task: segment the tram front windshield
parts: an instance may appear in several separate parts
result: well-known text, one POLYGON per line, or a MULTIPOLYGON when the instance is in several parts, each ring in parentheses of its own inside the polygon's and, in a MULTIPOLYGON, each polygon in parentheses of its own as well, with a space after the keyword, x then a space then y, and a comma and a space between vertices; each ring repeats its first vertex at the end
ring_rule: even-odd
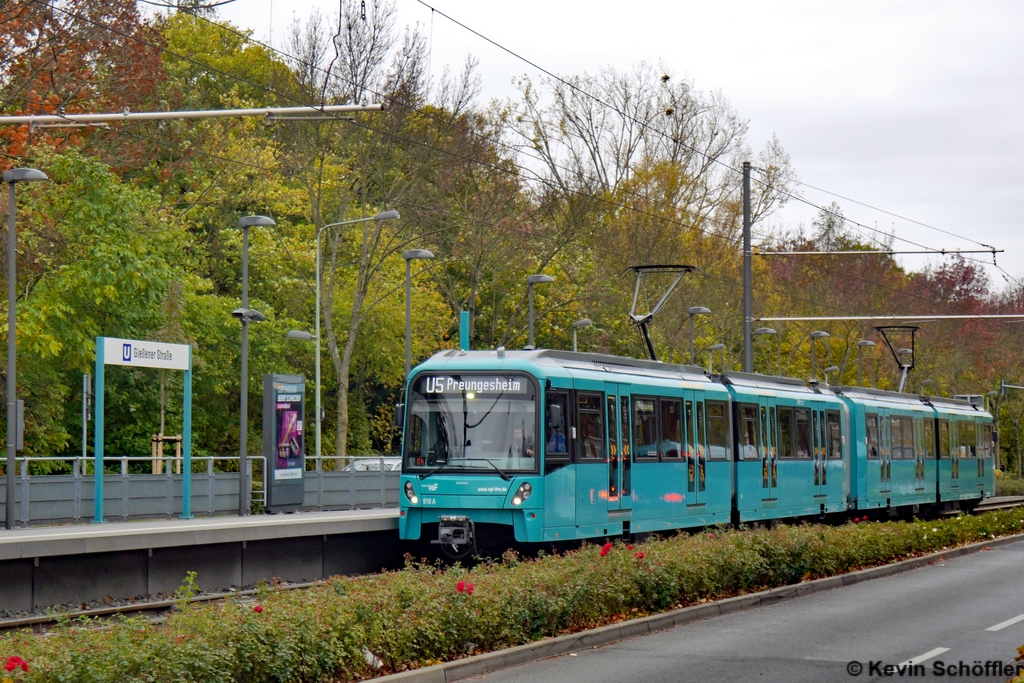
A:
POLYGON ((534 383, 524 376, 439 375, 429 374, 417 378, 410 393, 407 408, 404 461, 404 469, 408 471, 450 470, 510 473, 536 472, 539 459, 537 449, 537 399, 534 383))

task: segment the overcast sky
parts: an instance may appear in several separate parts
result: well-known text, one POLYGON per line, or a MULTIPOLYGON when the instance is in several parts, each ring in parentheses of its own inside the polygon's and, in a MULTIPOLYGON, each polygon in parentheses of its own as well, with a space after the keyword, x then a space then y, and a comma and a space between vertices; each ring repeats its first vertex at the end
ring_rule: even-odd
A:
MULTIPOLYGON (((774 132, 790 155, 802 182, 1007 251, 997 260, 1015 279, 1024 276, 1024 226, 1020 207, 1024 176, 1024 1, 864 0, 843 2, 747 0, 693 1, 634 0, 630 2, 427 0, 431 6, 550 71, 561 74, 594 72, 607 64, 623 71, 642 61, 663 64, 704 91, 719 90, 749 124, 749 142, 756 152, 774 132)), ((482 102, 515 95, 510 83, 516 75, 537 76, 535 69, 466 31, 415 0, 397 0, 400 25, 418 23, 431 38, 431 71, 436 77, 447 63, 458 70, 468 54, 478 58, 483 84, 482 102)), ((339 0, 309 0, 300 7, 280 0, 238 0, 221 9, 221 16, 280 47, 292 17, 303 18, 313 6, 336 18, 339 0)), ((932 248, 978 248, 976 244, 802 186, 803 197, 820 206, 836 200, 849 218, 932 248)), ((787 225, 808 227, 815 210, 795 205, 781 216, 787 225)), ((987 268, 995 287, 1005 284, 1001 272, 987 268)), ((921 257, 902 257, 910 268, 924 266, 921 257)))

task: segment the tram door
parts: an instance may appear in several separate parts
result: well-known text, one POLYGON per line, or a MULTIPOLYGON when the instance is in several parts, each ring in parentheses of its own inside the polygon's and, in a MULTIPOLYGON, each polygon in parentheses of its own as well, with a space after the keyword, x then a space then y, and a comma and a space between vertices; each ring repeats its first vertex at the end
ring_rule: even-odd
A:
POLYGON ((892 456, 891 421, 887 411, 879 414, 880 458, 881 471, 880 482, 880 492, 883 497, 890 497, 892 486, 892 456))
POLYGON ((761 461, 762 500, 776 500, 778 480, 778 467, 777 463, 778 453, 776 446, 777 433, 776 424, 776 411, 774 406, 769 406, 766 398, 760 396, 758 408, 760 421, 761 439, 760 457, 761 461))
POLYGON ((707 485, 706 476, 707 456, 704 405, 703 401, 696 400, 692 391, 685 391, 683 401, 684 409, 683 438, 682 448, 685 452, 686 465, 687 497, 688 505, 703 504, 707 502, 706 489, 707 485))
POLYGON ((607 509, 611 512, 631 509, 631 477, 629 415, 629 386, 625 385, 608 383, 606 387, 606 409, 608 444, 607 499, 607 509))

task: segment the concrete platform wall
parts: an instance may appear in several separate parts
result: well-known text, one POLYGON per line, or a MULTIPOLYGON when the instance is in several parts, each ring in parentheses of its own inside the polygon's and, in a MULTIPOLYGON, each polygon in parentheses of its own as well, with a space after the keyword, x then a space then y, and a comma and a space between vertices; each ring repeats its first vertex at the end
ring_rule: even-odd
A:
POLYGON ((172 594, 191 570, 197 572, 197 582, 204 591, 216 591, 277 579, 293 582, 306 582, 341 574, 354 575, 401 567, 406 549, 399 541, 395 530, 296 537, 70 555, 45 556, 36 558, 0 560, 0 611, 18 612, 75 602, 79 603, 110 598, 119 599, 162 593, 172 594))

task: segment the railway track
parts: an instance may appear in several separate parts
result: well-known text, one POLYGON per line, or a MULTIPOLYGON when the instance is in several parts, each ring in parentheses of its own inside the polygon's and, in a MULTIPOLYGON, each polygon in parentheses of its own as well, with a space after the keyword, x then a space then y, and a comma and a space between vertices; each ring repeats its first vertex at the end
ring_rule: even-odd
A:
MULTIPOLYGON (((195 596, 185 599, 169 599, 138 602, 131 604, 52 614, 24 617, 0 621, 0 633, 14 630, 29 629, 42 633, 48 628, 64 622, 82 619, 99 620, 127 615, 146 614, 151 621, 159 622, 166 613, 183 603, 189 604, 219 601, 234 598, 243 598, 258 594, 256 589, 243 590, 195 596)), ((281 585, 277 589, 288 590, 308 588, 316 584, 311 582, 281 585)))
MULTIPOLYGON (((13 630, 32 629, 40 633, 60 623, 81 619, 100 620, 127 615, 146 615, 152 622, 159 622, 165 614, 183 603, 200 603, 252 596, 258 593, 256 589, 245 590, 195 596, 187 599, 168 599, 54 614, 32 616, 0 621, 0 633, 13 630)), ((1024 506, 1024 496, 1002 496, 983 500, 974 510, 975 514, 1024 506)), ((279 586, 287 590, 310 588, 315 583, 299 583, 279 586)))

